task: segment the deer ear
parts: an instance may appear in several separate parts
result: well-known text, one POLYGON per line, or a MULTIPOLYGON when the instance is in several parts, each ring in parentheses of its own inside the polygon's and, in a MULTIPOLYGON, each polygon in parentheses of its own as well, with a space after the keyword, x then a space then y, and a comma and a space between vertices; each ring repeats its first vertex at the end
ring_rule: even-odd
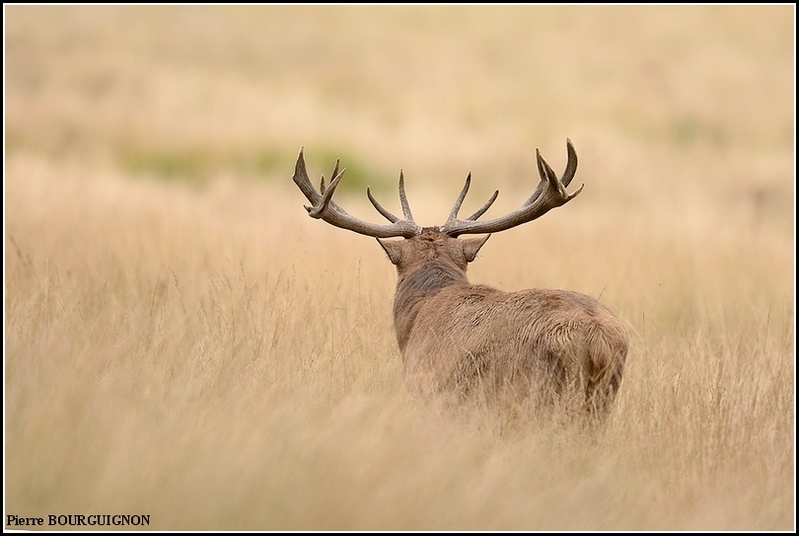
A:
POLYGON ((462 244, 463 252, 467 262, 471 262, 475 259, 478 252, 488 239, 491 235, 489 234, 484 237, 480 238, 471 238, 462 240, 462 244))
POLYGON ((403 244, 404 240, 400 241, 395 240, 385 241, 377 238, 377 240, 387 254, 392 264, 397 265, 399 264, 402 258, 403 244))

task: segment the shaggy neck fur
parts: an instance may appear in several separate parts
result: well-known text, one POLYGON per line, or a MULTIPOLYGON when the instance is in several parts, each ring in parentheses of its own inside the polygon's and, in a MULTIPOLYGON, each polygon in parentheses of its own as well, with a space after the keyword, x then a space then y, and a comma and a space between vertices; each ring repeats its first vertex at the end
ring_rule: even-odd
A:
POLYGON ((446 287, 454 285, 468 285, 469 283, 464 272, 448 263, 440 260, 430 260, 406 274, 399 277, 395 296, 394 309, 395 329, 400 350, 404 351, 407 341, 419 310, 425 299, 446 287))

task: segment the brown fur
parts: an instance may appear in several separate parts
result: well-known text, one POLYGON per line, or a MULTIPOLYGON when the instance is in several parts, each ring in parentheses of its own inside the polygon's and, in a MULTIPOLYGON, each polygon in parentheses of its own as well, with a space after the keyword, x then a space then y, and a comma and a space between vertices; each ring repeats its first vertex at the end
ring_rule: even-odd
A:
POLYGON ((543 394, 549 399, 576 396, 581 407, 598 416, 606 415, 619 387, 628 348, 628 339, 623 326, 609 310, 591 297, 572 291, 541 289, 505 292, 482 285, 471 285, 466 278, 466 268, 489 237, 464 239, 448 237, 436 228, 426 228, 420 235, 397 241, 378 240, 397 269, 398 278, 394 309, 396 335, 403 357, 409 386, 416 391, 449 391, 468 393, 478 388, 483 394, 503 395, 510 391, 516 395, 543 394))

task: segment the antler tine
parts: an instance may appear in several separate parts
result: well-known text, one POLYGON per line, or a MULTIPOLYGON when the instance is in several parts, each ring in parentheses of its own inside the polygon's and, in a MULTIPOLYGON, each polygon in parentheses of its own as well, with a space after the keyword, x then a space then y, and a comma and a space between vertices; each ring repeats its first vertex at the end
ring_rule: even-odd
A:
POLYGON ((368 186, 367 189, 367 195, 370 201, 377 211, 382 215, 389 221, 393 223, 400 221, 400 219, 380 205, 377 201, 372 195, 368 186))
POLYGON ((584 184, 572 194, 566 193, 566 188, 574 176, 577 166, 577 155, 571 142, 567 137, 567 151, 568 157, 566 169, 561 179, 558 179, 553 170, 536 149, 536 157, 540 180, 534 192, 520 208, 504 216, 481 222, 475 221, 493 202, 497 194, 472 217, 462 220, 450 217, 445 224, 441 227, 441 231, 453 237, 463 234, 476 234, 497 232, 514 227, 538 218, 550 210, 566 203, 578 195, 582 191, 584 184))
POLYGON ((472 221, 476 220, 486 212, 494 202, 497 198, 499 194, 499 190, 495 190, 495 191, 491 197, 483 206, 465 220, 472 221))
MULTIPOLYGON (((339 159, 336 159, 336 162, 333 171, 331 175, 331 181, 339 174, 338 171, 340 163, 339 159)), ((325 179, 324 174, 322 174, 320 182, 320 193, 324 194, 326 190, 325 179)), ((342 174, 343 172, 345 170, 342 170, 342 174)))
MULTIPOLYGON (((581 192, 585 184, 572 194, 567 194, 565 188, 571 181, 576 171, 577 165, 577 156, 573 146, 567 137, 567 147, 568 157, 567 166, 562 177, 558 179, 554 171, 540 154, 539 150, 536 149, 540 178, 541 177, 540 183, 537 189, 546 190, 547 184, 557 191, 561 195, 567 197, 566 202, 581 192)), ((537 198, 532 201, 537 201, 537 198)))
POLYGON ((577 168, 578 162, 576 151, 570 139, 566 138, 567 150, 567 165, 562 177, 561 181, 565 187, 568 187, 575 174, 577 168))
MULTIPOLYGON (((322 194, 321 202, 317 205, 308 209, 306 208, 311 216, 315 218, 323 218, 323 214, 328 208, 330 206, 332 197, 346 169, 345 167, 336 175, 332 179, 327 187, 322 194)), ((336 165, 335 172, 338 168, 338 165, 336 165)), ((322 185, 324 185, 324 176, 323 178, 322 185)))
MULTIPOLYGON (((337 227, 353 231, 365 235, 378 238, 403 237, 408 238, 421 233, 422 229, 410 219, 400 220, 381 207, 376 202, 367 189, 367 194, 379 212, 392 221, 392 225, 379 225, 363 221, 350 215, 333 201, 332 197, 343 176, 345 169, 339 170, 339 161, 336 162, 331 182, 325 187, 323 177, 321 185, 322 192, 317 191, 312 184, 308 176, 304 156, 304 147, 301 146, 295 168, 293 180, 311 204, 305 207, 311 217, 323 220, 337 227)), ((407 201, 404 197, 404 190, 402 190, 403 205, 407 207, 407 201)))
MULTIPOLYGON (((447 222, 452 222, 457 220, 457 216, 470 187, 471 181, 471 172, 468 174, 463 188, 455 202, 447 220, 447 222)), ((496 199, 500 190, 496 190, 489 200, 479 209, 465 220, 468 221, 474 221, 487 211, 496 199)))
MULTIPOLYGON (((567 137, 567 164, 561 180, 564 187, 568 186, 573 178, 576 171, 578 162, 576 152, 571 140, 567 137)), ((548 182, 541 180, 533 193, 523 205, 531 205, 540 195, 548 182)), ((543 177, 548 175, 543 174, 542 167, 538 159, 542 160, 547 169, 551 169, 541 155, 538 149, 536 149, 537 159, 537 163, 539 170, 539 174, 543 177)))
MULTIPOLYGON (((399 195, 404 217, 406 221, 414 222, 414 221, 407 198, 404 186, 404 175, 402 170, 400 170, 399 183, 399 195)), ((367 195, 371 203, 378 211, 382 215, 388 220, 393 223, 401 220, 400 219, 380 205, 371 194, 369 188, 367 188, 367 195)))
MULTIPOLYGON (((295 171, 293 176, 293 180, 308 200, 313 204, 314 204, 319 195, 311 183, 307 173, 304 157, 304 146, 301 146, 295 166, 295 171)), ((310 211, 312 207, 305 206, 306 210, 310 211)))
POLYGON ((464 187, 462 189, 452 208, 447 221, 448 222, 457 220, 457 216, 459 211, 466 196, 470 187, 471 179, 471 172, 469 172, 465 181, 464 187))
POLYGON ((400 200, 403 212, 405 219, 411 222, 414 222, 409 203, 408 203, 404 186, 404 176, 403 171, 401 168, 399 178, 399 192, 400 200))

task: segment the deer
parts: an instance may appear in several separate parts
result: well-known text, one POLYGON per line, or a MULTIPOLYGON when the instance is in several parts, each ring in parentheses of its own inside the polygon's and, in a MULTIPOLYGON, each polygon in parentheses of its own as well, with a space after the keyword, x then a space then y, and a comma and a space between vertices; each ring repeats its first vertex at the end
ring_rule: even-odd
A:
POLYGON ((581 414, 604 419, 609 413, 620 386, 628 349, 628 337, 624 326, 612 312, 593 297, 574 291, 538 288, 509 292, 467 281, 466 270, 491 235, 534 220, 574 199, 584 189, 584 184, 572 193, 566 191, 577 170, 577 153, 570 139, 566 138, 567 165, 560 179, 536 149, 536 158, 540 181, 530 197, 516 210, 492 219, 478 221, 498 197, 498 189, 479 210, 462 220, 458 215, 471 183, 470 173, 443 226, 423 227, 415 222, 406 196, 402 169, 398 186, 403 218, 397 217, 377 202, 367 186, 367 198, 389 224, 374 224, 352 216, 331 199, 345 171, 337 160, 327 187, 323 174, 318 191, 309 179, 301 146, 292 179, 311 205, 304 207, 310 216, 333 226, 377 239, 398 273, 393 309, 395 334, 404 365, 405 381, 413 392, 430 393, 450 392, 462 397, 474 393, 499 399, 509 394, 515 397, 535 396, 551 402, 570 400, 581 414), (476 234, 486 236, 460 238, 476 234))

